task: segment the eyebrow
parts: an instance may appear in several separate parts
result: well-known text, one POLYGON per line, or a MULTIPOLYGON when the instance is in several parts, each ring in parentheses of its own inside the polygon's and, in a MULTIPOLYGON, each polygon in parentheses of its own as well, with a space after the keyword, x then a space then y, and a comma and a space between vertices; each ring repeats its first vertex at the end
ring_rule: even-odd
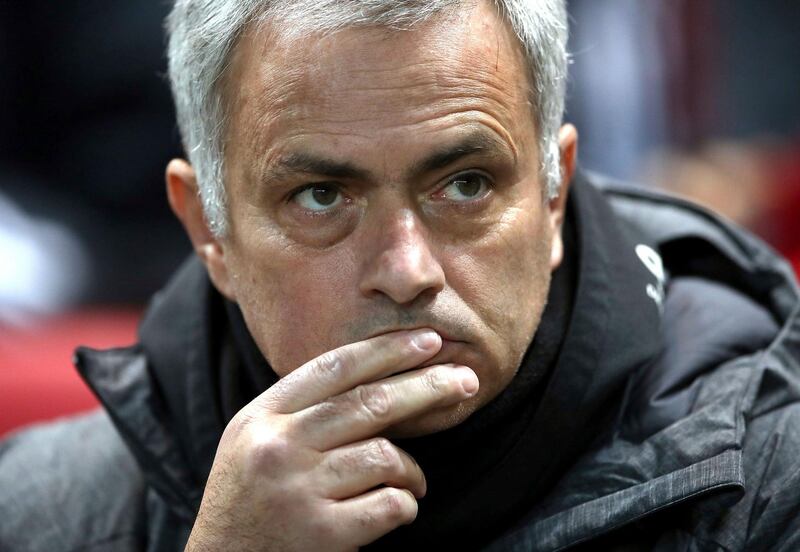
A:
POLYGON ((318 174, 338 178, 369 179, 370 175, 369 171, 364 170, 349 162, 341 162, 330 158, 322 157, 306 152, 294 152, 280 158, 278 162, 271 172, 275 172, 279 174, 300 172, 318 174))
POLYGON ((412 177, 417 177, 423 174, 445 168, 462 158, 479 153, 494 156, 502 155, 502 150, 509 150, 508 146, 500 139, 484 132, 477 131, 469 134, 453 145, 434 151, 426 158, 414 166, 411 171, 412 177))
MULTIPOLYGON (((360 180, 373 182, 377 180, 371 172, 346 161, 341 161, 307 152, 292 152, 281 157, 268 171, 267 180, 280 178, 295 173, 317 174, 335 178, 360 180)), ((469 134, 454 144, 435 150, 421 161, 413 165, 408 176, 415 179, 426 173, 445 168, 464 157, 480 153, 494 157, 503 155, 503 151, 511 150, 501 139, 485 132, 477 131, 469 134)))

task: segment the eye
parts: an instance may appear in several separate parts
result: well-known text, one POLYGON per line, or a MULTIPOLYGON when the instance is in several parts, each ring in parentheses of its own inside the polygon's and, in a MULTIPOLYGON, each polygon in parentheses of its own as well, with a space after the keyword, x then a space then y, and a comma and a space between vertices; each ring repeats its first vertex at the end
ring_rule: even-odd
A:
POLYGON ((488 176, 480 172, 472 171, 457 174, 450 179, 440 193, 441 196, 448 200, 456 202, 467 202, 473 200, 479 199, 487 195, 491 189, 492 182, 488 176))
POLYGON ((292 195, 291 200, 295 202, 303 208, 315 212, 322 212, 330 210, 341 204, 344 200, 342 193, 336 185, 328 184, 314 184, 302 188, 292 195))

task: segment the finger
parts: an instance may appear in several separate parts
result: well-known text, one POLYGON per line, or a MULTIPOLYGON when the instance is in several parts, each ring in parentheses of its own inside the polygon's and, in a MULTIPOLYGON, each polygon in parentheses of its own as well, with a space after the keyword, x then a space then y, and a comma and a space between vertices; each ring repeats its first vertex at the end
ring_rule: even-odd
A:
POLYGON ((317 357, 290 373, 262 394, 259 399, 273 411, 280 413, 292 413, 349 390, 360 384, 376 380, 398 372, 410 369, 433 357, 440 349, 442 344, 441 337, 431 329, 394 332, 359 342, 346 345, 317 357))
POLYGON ((470 368, 452 365, 437 365, 397 375, 375 382, 359 386, 343 394, 331 398, 292 415, 289 421, 289 431, 295 434, 307 445, 323 451, 372 437, 389 426, 439 407, 455 404, 474 395, 478 388, 477 376, 470 368))
POLYGON ((351 535, 355 540, 354 544, 358 546, 364 546, 374 541, 400 526, 412 523, 416 517, 418 509, 417 501, 408 490, 389 487, 383 487, 353 498, 335 503, 332 507, 335 522, 342 534, 351 535))
POLYGON ((327 498, 342 499, 353 497, 364 493, 380 485, 408 489, 416 498, 421 498, 426 493, 426 482, 422 470, 410 455, 384 438, 376 438, 332 450, 326 453, 319 476, 318 488, 327 490, 327 498))

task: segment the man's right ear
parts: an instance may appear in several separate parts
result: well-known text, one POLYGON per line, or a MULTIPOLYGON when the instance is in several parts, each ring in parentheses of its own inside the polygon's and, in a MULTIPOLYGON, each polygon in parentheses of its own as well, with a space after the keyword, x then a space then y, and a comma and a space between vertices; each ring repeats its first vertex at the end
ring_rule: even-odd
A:
POLYGON ((231 300, 235 301, 230 275, 224 252, 224 243, 213 235, 206 220, 199 192, 196 175, 192 166, 186 161, 182 159, 173 159, 168 165, 166 171, 166 183, 168 199, 172 210, 184 227, 195 251, 206 267, 211 280, 218 291, 231 300))

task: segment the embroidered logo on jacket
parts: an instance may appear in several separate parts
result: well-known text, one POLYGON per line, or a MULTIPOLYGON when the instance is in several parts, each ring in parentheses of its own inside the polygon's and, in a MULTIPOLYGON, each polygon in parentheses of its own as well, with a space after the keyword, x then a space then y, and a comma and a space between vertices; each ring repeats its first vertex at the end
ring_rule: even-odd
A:
POLYGON ((636 254, 645 266, 656 278, 656 284, 647 284, 645 292, 655 302, 660 312, 663 312, 663 304, 665 296, 665 290, 664 288, 666 280, 662 258, 653 248, 643 244, 638 244, 635 249, 636 254))

